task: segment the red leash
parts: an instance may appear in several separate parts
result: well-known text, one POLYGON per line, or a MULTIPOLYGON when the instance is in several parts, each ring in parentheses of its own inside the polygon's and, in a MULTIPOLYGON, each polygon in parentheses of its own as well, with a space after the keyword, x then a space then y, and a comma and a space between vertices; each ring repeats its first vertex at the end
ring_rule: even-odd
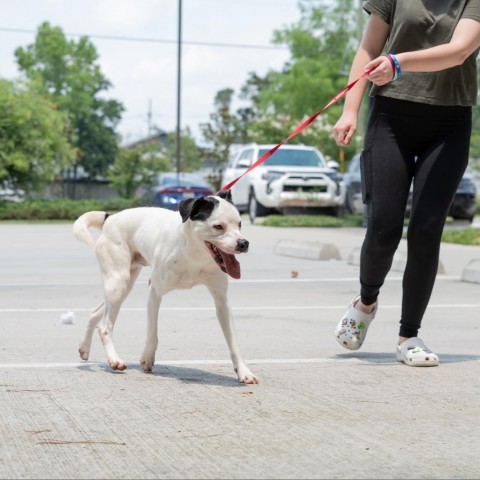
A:
POLYGON ((319 111, 305 121, 293 132, 278 144, 255 161, 244 173, 220 189, 223 190, 227 190, 234 186, 241 178, 255 168, 263 163, 284 144, 291 139, 296 136, 309 126, 319 115, 333 104, 339 100, 361 79, 373 71, 371 68, 370 70, 365 72, 358 78, 345 87, 335 96, 319 111))

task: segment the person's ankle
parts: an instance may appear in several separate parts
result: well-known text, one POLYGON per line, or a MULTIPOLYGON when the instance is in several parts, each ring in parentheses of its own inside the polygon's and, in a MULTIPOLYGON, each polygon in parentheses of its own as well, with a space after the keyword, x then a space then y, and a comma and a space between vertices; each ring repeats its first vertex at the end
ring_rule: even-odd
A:
POLYGON ((359 310, 364 313, 370 314, 374 310, 376 303, 369 305, 364 305, 361 300, 360 298, 355 305, 355 308, 359 310))
POLYGON ((405 337, 399 336, 399 340, 398 345, 402 345, 405 341, 407 341, 409 337, 405 337))

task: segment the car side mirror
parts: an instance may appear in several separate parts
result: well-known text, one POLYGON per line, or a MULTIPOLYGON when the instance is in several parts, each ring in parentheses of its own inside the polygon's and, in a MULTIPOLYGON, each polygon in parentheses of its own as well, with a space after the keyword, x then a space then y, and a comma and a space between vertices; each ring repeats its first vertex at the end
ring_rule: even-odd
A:
POLYGON ((340 164, 336 161, 332 160, 327 162, 327 166, 332 169, 339 170, 340 170, 340 164))
POLYGON ((245 169, 250 167, 251 163, 250 161, 243 159, 244 160, 239 160, 237 164, 237 168, 245 168, 245 169))

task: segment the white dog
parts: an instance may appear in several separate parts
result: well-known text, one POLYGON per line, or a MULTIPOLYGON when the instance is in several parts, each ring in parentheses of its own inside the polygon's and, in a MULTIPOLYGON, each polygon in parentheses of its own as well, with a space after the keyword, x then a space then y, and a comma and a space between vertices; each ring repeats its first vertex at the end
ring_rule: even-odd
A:
POLYGON ((248 251, 249 243, 240 232, 241 217, 232 202, 231 191, 217 192, 217 195, 182 201, 177 212, 155 207, 131 208, 109 216, 104 212, 87 212, 77 219, 73 227, 75 236, 94 248, 101 270, 104 287, 104 301, 91 314, 84 338, 78 350, 83 361, 88 359, 93 333, 97 326, 111 369, 124 370, 127 366, 120 358, 115 349, 112 336, 114 325, 122 303, 130 292, 143 266, 151 266, 147 311, 147 335, 145 347, 140 362, 144 371, 150 372, 155 362, 155 354, 158 342, 157 332, 158 314, 162 296, 175 289, 186 289, 205 284, 214 299, 217 316, 229 348, 234 368, 240 383, 253 384, 259 382, 243 361, 237 342, 227 298, 228 275, 236 279, 240 278, 240 266, 234 255, 248 251), (90 226, 102 230, 96 243, 89 231, 90 226))

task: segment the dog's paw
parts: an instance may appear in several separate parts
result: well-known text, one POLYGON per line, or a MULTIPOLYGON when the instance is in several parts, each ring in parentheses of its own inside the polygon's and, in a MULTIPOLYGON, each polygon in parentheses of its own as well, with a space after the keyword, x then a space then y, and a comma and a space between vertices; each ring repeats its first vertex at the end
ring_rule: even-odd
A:
POLYGON ((111 359, 108 359, 108 362, 110 366, 113 370, 120 371, 127 369, 127 365, 121 360, 119 359, 115 360, 111 359))
POLYGON ((259 384, 259 378, 254 375, 250 373, 250 374, 242 376, 244 377, 239 377, 239 382, 245 384, 259 384))
POLYGON ((259 379, 245 366, 241 367, 239 367, 235 369, 236 372, 238 376, 239 382, 245 384, 259 384, 259 379))
POLYGON ((79 346, 79 347, 78 351, 81 359, 87 361, 89 357, 89 349, 86 348, 83 343, 79 346))
POLYGON ((142 368, 145 373, 151 373, 155 362, 155 357, 153 356, 142 355, 140 359, 140 364, 142 368))

